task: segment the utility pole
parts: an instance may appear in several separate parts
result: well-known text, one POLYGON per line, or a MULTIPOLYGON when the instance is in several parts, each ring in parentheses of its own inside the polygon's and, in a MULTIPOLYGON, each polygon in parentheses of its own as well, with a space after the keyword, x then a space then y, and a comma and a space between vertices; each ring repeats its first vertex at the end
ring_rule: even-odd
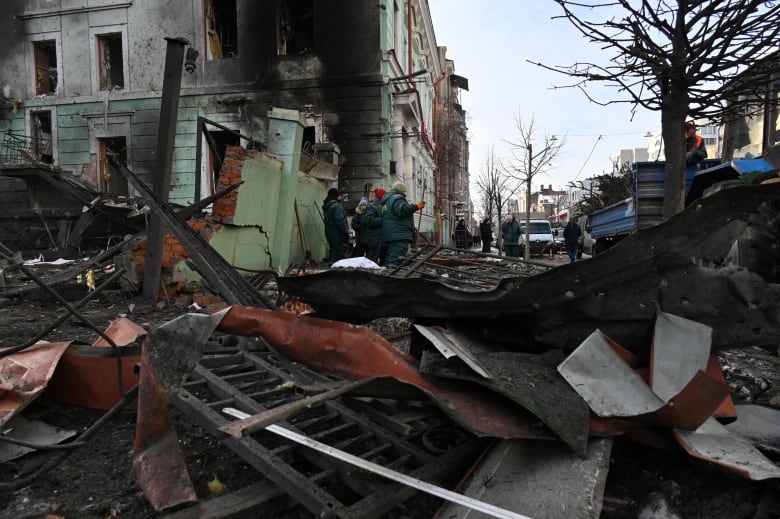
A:
MULTIPOLYGON (((157 143, 152 182, 153 192, 164 202, 168 202, 170 187, 170 176, 174 150, 179 101, 184 64, 185 48, 190 43, 184 38, 166 38, 167 44, 165 61, 160 113, 158 122, 157 143)), ((143 295, 155 303, 159 297, 165 225, 160 215, 153 211, 151 214, 147 231, 147 252, 143 284, 143 295)), ((195 53, 192 59, 191 68, 187 66, 187 71, 191 73, 194 69, 195 53)))
POLYGON ((526 211, 524 243, 524 260, 528 261, 530 257, 530 224, 531 200, 532 161, 533 155, 532 143, 528 142, 527 148, 528 154, 528 168, 526 178, 526 211))

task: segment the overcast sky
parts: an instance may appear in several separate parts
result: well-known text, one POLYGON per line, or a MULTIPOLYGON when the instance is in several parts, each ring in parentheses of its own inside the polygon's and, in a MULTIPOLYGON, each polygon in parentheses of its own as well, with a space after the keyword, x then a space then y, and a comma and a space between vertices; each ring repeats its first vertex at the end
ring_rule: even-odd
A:
MULTIPOLYGON (((462 91, 461 103, 466 111, 470 145, 470 172, 472 184, 483 169, 492 147, 499 157, 508 157, 504 139, 517 137, 515 117, 519 114, 525 121, 533 117, 539 132, 535 145, 542 146, 544 134, 569 135, 554 168, 547 173, 534 178, 533 191, 542 184, 561 189, 574 179, 581 180, 611 170, 610 155, 621 149, 647 147, 646 132, 660 131, 660 113, 640 110, 631 118, 631 104, 622 104, 605 107, 589 102, 582 92, 573 88, 551 89, 571 83, 566 76, 547 71, 525 60, 537 61, 550 65, 570 65, 576 62, 593 62, 605 64, 612 55, 583 39, 568 21, 551 18, 560 14, 560 7, 550 0, 521 1, 517 0, 428 0, 438 45, 447 47, 447 57, 455 62, 455 73, 469 79, 469 91, 462 91)), ((594 88, 589 90, 601 100, 617 99, 614 94, 594 88)))

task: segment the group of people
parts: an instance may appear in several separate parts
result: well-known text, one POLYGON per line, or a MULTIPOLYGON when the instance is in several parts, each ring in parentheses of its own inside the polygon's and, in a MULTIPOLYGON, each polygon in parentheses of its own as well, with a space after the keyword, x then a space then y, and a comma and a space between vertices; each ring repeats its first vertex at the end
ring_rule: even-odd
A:
MULTIPOLYGON (((411 203, 407 201, 406 186, 401 182, 395 182, 389 191, 382 188, 374 189, 374 200, 361 199, 352 220, 352 227, 356 235, 356 245, 352 256, 364 256, 389 268, 394 268, 400 264, 401 258, 405 256, 416 231, 413 214, 425 208, 425 202, 411 203)), ((340 194, 337 188, 331 188, 323 204, 323 212, 325 223, 325 233, 329 248, 328 262, 332 264, 344 257, 344 248, 349 236, 347 224, 346 212, 339 199, 340 194)))

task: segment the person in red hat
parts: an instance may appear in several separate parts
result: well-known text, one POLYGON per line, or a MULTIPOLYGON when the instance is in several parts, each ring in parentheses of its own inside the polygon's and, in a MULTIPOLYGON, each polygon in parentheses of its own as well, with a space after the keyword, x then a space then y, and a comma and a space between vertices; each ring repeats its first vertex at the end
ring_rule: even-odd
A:
POLYGON ((374 198, 367 206, 360 218, 361 230, 365 241, 366 253, 366 257, 379 264, 382 257, 382 215, 382 199, 387 193, 385 189, 380 187, 374 190, 374 198))

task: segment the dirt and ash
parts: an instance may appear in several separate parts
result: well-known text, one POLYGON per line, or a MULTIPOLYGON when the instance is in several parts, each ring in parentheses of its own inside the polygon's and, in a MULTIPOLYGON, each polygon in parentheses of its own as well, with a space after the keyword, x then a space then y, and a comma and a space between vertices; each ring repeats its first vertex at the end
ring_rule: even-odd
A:
MULTIPOLYGON (((135 412, 128 407, 106 421, 95 435, 57 464, 40 473, 41 467, 61 452, 49 451, 34 452, 0 465, 0 518, 143 519, 162 516, 153 510, 132 477, 133 443, 135 431, 135 412)), ((780 490, 777 480, 754 482, 712 464, 690 457, 674 446, 661 450, 618 437, 614 443, 602 517, 615 518, 655 517, 714 518, 780 518, 780 490)), ((228 493, 264 480, 258 472, 187 417, 172 408, 171 414, 191 479, 200 500, 214 498, 208 484, 217 477, 228 493)), ((756 348, 721 353, 719 359, 738 403, 753 403, 780 408, 780 360, 776 353, 756 348)), ((24 342, 46 327, 66 310, 48 297, 28 297, 21 299, 7 299, 0 306, 0 347, 13 346, 24 342)), ((137 296, 118 291, 103 293, 80 311, 102 330, 118 316, 124 316, 149 329, 188 311, 170 306, 157 307, 137 296)), ((23 411, 24 417, 81 433, 104 416, 104 412, 63 404, 45 396, 38 399, 23 411)), ((92 344, 97 333, 72 316, 46 338, 50 341, 70 340, 92 344)), ((415 498, 393 512, 391 517, 421 518, 433 516, 440 503, 439 499, 419 494, 415 498)), ((288 509, 289 501, 281 498, 253 517, 310 517, 307 511, 299 507, 288 509)))

